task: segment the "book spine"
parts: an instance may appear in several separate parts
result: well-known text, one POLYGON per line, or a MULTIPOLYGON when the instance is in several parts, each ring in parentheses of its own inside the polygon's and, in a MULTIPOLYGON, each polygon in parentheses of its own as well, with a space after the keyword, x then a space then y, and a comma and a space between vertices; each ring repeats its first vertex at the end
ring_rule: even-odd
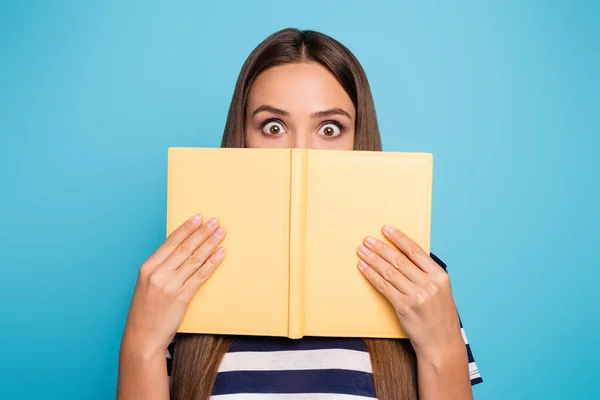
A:
POLYGON ((306 219, 308 192, 308 149, 291 149, 290 188, 290 226, 289 268, 289 316, 288 337, 295 339, 301 338, 304 334, 304 319, 305 303, 304 299, 305 287, 306 231, 306 219))
POLYGON ((168 237, 173 230, 172 226, 171 207, 170 209, 171 204, 170 195, 171 191, 169 189, 172 182, 169 178, 172 171, 172 165, 173 155, 176 150, 170 147, 167 152, 167 186, 166 209, 166 232, 165 237, 168 237))

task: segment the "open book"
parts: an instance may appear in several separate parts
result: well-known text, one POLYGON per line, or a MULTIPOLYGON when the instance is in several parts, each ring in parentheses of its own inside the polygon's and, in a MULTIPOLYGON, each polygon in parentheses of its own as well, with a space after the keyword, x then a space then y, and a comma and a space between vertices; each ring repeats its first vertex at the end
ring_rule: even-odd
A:
POLYGON ((358 257, 356 251, 365 236, 370 235, 389 243, 380 232, 384 224, 391 224, 404 232, 429 252, 433 160, 431 154, 328 150, 276 149, 169 148, 168 158, 167 235, 195 213, 200 213, 205 220, 216 215, 228 233, 222 245, 228 251, 225 259, 194 297, 178 330, 182 332, 290 337, 315 336, 395 338, 406 337, 392 306, 366 279, 357 268, 358 257))

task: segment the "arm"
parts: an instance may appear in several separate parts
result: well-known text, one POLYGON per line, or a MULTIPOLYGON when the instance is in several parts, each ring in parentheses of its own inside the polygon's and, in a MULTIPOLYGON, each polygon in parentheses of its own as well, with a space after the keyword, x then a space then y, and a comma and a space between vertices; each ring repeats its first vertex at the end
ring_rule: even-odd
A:
POLYGON ((145 354, 133 344, 124 340, 121 346, 119 360, 119 371, 117 391, 117 399, 122 400, 136 399, 159 400, 169 400, 169 384, 164 352, 152 353, 145 354))
POLYGON ((411 341, 417 357, 418 391, 420 400, 472 400, 472 394, 469 376, 468 356, 462 336, 458 314, 452 294, 449 276, 421 247, 397 229, 386 225, 383 231, 394 247, 388 245, 371 237, 365 238, 364 245, 359 247, 358 254, 361 259, 358 265, 360 270, 373 285, 378 290, 391 302, 402 325, 411 341))
POLYGON ((465 399, 473 399, 470 381, 466 349, 463 341, 459 338, 456 344, 449 345, 445 351, 430 355, 417 355, 418 386, 419 400, 465 399))
POLYGON ((150 258, 141 266, 121 342, 117 390, 117 400, 169 400, 169 383, 166 362, 166 349, 172 341, 190 302, 202 283, 208 278, 224 258, 224 248, 215 251, 226 235, 224 229, 218 227, 218 220, 212 219, 203 224, 200 216, 195 216, 176 229, 150 258))

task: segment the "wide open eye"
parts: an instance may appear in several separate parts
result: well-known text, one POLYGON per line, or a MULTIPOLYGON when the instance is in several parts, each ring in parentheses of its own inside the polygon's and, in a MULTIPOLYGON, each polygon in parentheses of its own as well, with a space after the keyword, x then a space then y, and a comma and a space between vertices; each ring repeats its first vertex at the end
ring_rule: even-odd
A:
POLYGON ((262 131, 266 134, 271 136, 275 136, 280 135, 286 132, 285 128, 281 122, 277 121, 271 121, 266 123, 263 127, 262 131))
POLYGON ((318 134, 327 137, 336 137, 341 135, 342 131, 341 127, 338 124, 334 123, 326 123, 319 129, 318 134))

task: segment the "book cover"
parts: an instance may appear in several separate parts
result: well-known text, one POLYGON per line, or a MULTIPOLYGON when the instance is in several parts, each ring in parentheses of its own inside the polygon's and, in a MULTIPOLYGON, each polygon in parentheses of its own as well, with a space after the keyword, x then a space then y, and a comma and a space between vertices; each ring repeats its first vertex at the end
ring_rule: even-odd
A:
POLYGON ((387 242, 380 230, 385 223, 397 226, 429 252, 433 161, 431 153, 416 153, 291 149, 170 148, 168 156, 167 235, 195 213, 200 213, 207 219, 215 215, 228 232, 222 246, 227 247, 227 255, 222 264, 195 295, 179 328, 181 332, 291 337, 316 336, 401 338, 406 336, 391 305, 363 276, 356 266, 358 259, 356 250, 365 236, 370 235, 387 242))

